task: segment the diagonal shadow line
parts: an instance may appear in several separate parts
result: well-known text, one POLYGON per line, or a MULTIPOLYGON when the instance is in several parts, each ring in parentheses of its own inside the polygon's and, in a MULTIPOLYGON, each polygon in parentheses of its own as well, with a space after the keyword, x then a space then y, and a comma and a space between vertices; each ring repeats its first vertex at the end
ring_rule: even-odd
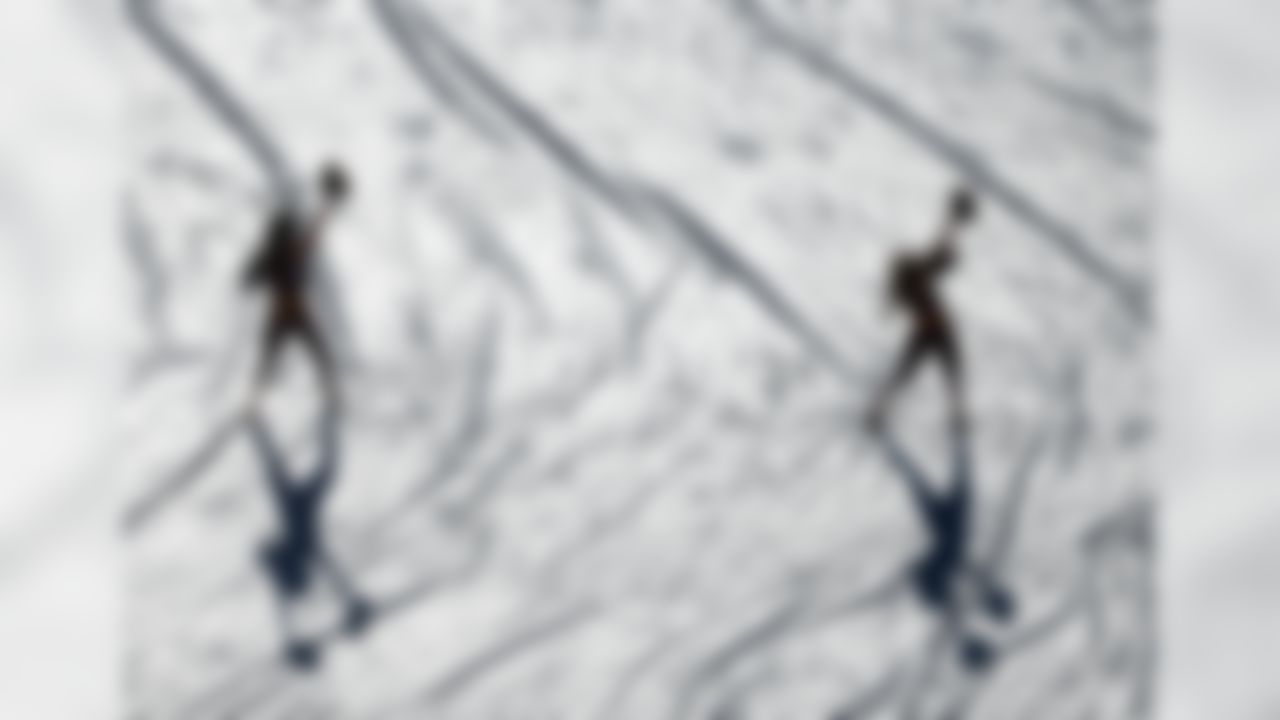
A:
POLYGON ((813 353, 846 384, 852 387, 862 387, 869 378, 867 372, 853 367, 830 340, 810 322, 807 318, 763 272, 734 249, 733 243, 703 220, 676 195, 653 186, 638 186, 637 191, 658 218, 675 230, 673 234, 695 249, 701 258, 723 276, 730 278, 769 315, 813 353))
POLYGON ((247 109, 239 102, 221 79, 161 20, 156 7, 157 0, 125 0, 127 15, 140 33, 167 64, 185 79, 191 89, 211 112, 240 143, 268 180, 277 205, 289 207, 300 207, 300 194, 288 169, 289 164, 279 148, 247 109))
POLYGON ((529 625, 485 648, 475 656, 467 660, 436 683, 425 693, 425 699, 433 706, 448 702, 465 692, 484 678, 548 642, 575 630, 597 615, 599 608, 589 605, 574 607, 553 616, 549 619, 529 625))
POLYGON ((567 203, 567 208, 578 244, 577 252, 579 264, 606 285, 625 307, 634 307, 640 293, 623 265, 615 255, 612 243, 597 222, 590 208, 575 195, 567 203))
POLYGON ((150 170, 167 179, 183 183, 206 193, 216 195, 226 203, 245 208, 263 208, 267 200, 260 190, 245 185, 235 179, 208 160, 175 148, 158 148, 144 161, 150 170))
POLYGON ((186 368, 203 360, 203 354, 199 349, 180 342, 174 335, 168 315, 168 308, 173 291, 173 284, 168 275, 166 263, 157 247, 153 231, 143 214, 134 195, 130 193, 123 198, 121 213, 123 224, 120 237, 136 283, 140 285, 136 306, 139 322, 148 341, 134 359, 125 386, 131 390, 144 386, 165 372, 186 368))
POLYGON ((625 342, 623 348, 624 356, 632 367, 639 365, 646 353, 650 338, 664 313, 669 308, 683 278, 685 266, 684 261, 676 261, 654 285, 651 290, 645 290, 633 301, 625 322, 625 342))
POLYGON ((143 215, 136 198, 131 194, 124 198, 122 213, 124 226, 121 237, 136 277, 141 286, 138 310, 151 337, 163 346, 168 346, 172 340, 169 326, 165 313, 171 293, 171 289, 164 262, 156 246, 154 234, 143 215))
MULTIPOLYGON (((872 688, 847 701, 838 712, 837 719, 842 720, 851 720, 872 715, 897 695, 903 669, 900 667, 887 673, 872 688)), ((904 579, 892 578, 885 586, 840 605, 819 617, 810 619, 809 624, 823 623, 841 617, 866 611, 879 604, 893 601, 906 586, 904 579)))
POLYGON ((589 523, 585 529, 570 540, 542 565, 540 574, 549 579, 549 584, 556 586, 579 559, 584 549, 597 548, 623 533, 636 522, 636 518, 651 507, 654 496, 659 494, 661 486, 658 482, 648 482, 629 494, 625 500, 604 512, 600 518, 589 523))
POLYGON ((216 689, 203 692, 195 699, 187 702, 176 700, 170 702, 162 717, 182 717, 187 720, 222 720, 226 718, 247 717, 252 708, 271 701, 280 695, 280 685, 290 680, 287 671, 278 665, 264 665, 255 669, 254 673, 245 675, 240 682, 234 685, 219 685, 216 689))
POLYGON ((1009 638, 1002 653, 1006 659, 1034 649, 1051 638, 1059 631, 1084 613, 1087 600, 1086 578, 1080 577, 1056 606, 1035 622, 1031 623, 1009 638))
POLYGON ((736 665, 740 660, 767 646, 784 634, 804 615, 809 601, 807 594, 793 594, 786 601, 773 609, 732 637, 696 666, 681 682, 674 708, 673 717, 682 720, 689 717, 702 689, 736 665))
MULTIPOLYGON (((885 430, 878 438, 888 460, 895 470, 898 477, 905 487, 918 513, 923 517, 927 517, 931 511, 938 493, 932 488, 923 470, 912 458, 903 445, 891 431, 885 430)), ((958 466, 956 472, 957 479, 967 479, 965 474, 961 473, 958 466)))
MULTIPOLYGON (((856 389, 862 386, 859 372, 762 271, 753 265, 723 234, 715 230, 670 192, 653 183, 630 179, 608 172, 532 106, 504 85, 493 72, 465 50, 421 4, 404 5, 393 0, 372 0, 378 11, 404 27, 414 27, 437 53, 447 54, 462 76, 536 143, 566 174, 632 224, 648 231, 664 231, 733 283, 794 338, 823 361, 843 382, 856 389)), ((416 66, 424 62, 422 43, 414 43, 404 48, 406 61, 416 66)))
MULTIPOLYGON (((895 574, 871 588, 827 606, 817 601, 811 592, 796 594, 723 644, 687 675, 681 687, 674 718, 688 718, 703 688, 717 683, 732 674, 747 661, 767 654, 796 635, 840 618, 868 612, 896 600, 905 586, 902 578, 895 574)), ((723 691, 717 693, 707 692, 714 707, 720 709, 731 707, 738 698, 723 691)))
POLYGON ((1037 72, 1027 72, 1027 80, 1033 89, 1070 108, 1093 117, 1113 134, 1126 138, 1139 144, 1146 144, 1157 132, 1150 121, 1124 105, 1118 100, 1100 91, 1077 87, 1050 75, 1037 72))
POLYGON ((1153 718, 1157 692, 1157 677, 1160 661, 1159 619, 1162 614, 1158 601, 1157 572, 1152 568, 1154 508, 1154 502, 1148 499, 1137 509, 1136 548, 1143 558, 1144 567, 1138 591, 1140 597, 1138 601, 1145 610, 1141 617, 1140 639, 1137 644, 1134 674, 1136 687, 1131 701, 1132 715, 1139 718, 1153 718))
POLYGON ((895 717, 899 720, 920 720, 921 710, 927 688, 937 684, 937 676, 942 671, 947 648, 955 641, 951 636, 953 629, 944 626, 935 629, 931 636, 925 641, 923 656, 917 666, 909 686, 902 689, 897 695, 901 703, 901 713, 895 717))
POLYGON ((123 523, 124 531, 128 534, 136 534, 145 530, 170 503, 197 483, 221 455, 232 439, 240 425, 239 417, 224 421, 209 434, 188 458, 167 474, 157 486, 129 507, 126 511, 123 523))
POLYGON ((283 454, 278 445, 274 433, 267 426, 265 420, 255 417, 248 421, 249 434, 256 453, 265 472, 265 476, 272 495, 279 496, 286 494, 294 481, 289 479, 291 474, 286 465, 283 454))
POLYGON ((480 96, 496 107, 532 138, 574 177, 630 219, 638 217, 628 192, 613 178, 536 110, 504 86, 499 79, 476 58, 470 55, 420 2, 409 4, 395 0, 371 0, 377 11, 399 27, 411 28, 418 37, 426 36, 428 50, 424 49, 424 43, 416 40, 402 46, 404 59, 416 67, 425 64, 425 52, 437 52, 448 58, 451 65, 456 68, 460 77, 474 86, 480 96))
POLYGON ((490 433, 492 422, 490 403, 502 344, 502 325, 497 315, 490 315, 481 330, 476 345, 471 354, 467 382, 458 424, 428 475, 411 490, 406 500, 419 500, 433 493, 454 479, 476 453, 490 433))
POLYGON ((887 673, 868 690, 858 696, 845 701, 831 716, 831 720, 862 720, 873 717, 899 693, 902 682, 902 669, 898 668, 887 673))
POLYGON ((529 442, 523 438, 510 442, 493 461, 480 468, 476 478, 463 489, 459 496, 440 507, 444 518, 449 522, 460 526, 474 521, 507 482, 511 475, 526 464, 530 455, 529 442))
POLYGON ((1100 4, 1095 0, 1068 0, 1062 4, 1074 13, 1096 33, 1108 42, 1116 45, 1130 47, 1150 42, 1151 30, 1149 26, 1129 29, 1123 28, 1104 8, 1107 3, 1100 4))
MULTIPOLYGON (((809 598, 794 592, 781 602, 772 604, 745 624, 745 628, 722 642, 699 663, 694 663, 692 671, 686 672, 675 701, 678 707, 674 717, 680 717, 686 706, 691 704, 696 691, 697 677, 705 674, 708 667, 714 665, 724 666, 733 662, 733 655, 742 655, 733 649, 748 645, 742 650, 749 651, 751 645, 768 640, 777 626, 789 624, 789 619, 802 610, 809 598)), ((602 711, 595 715, 602 720, 609 720, 622 716, 637 688, 654 674, 654 669, 682 646, 674 637, 666 636, 651 644, 625 671, 601 704, 602 711)))
POLYGON ((676 642, 665 642, 672 638, 664 637, 654 642, 635 660, 627 665, 626 669, 600 704, 601 710, 594 715, 599 720, 616 720, 621 717, 630 717, 624 711, 630 698, 635 694, 636 689, 650 674, 651 670, 675 650, 676 642))
POLYGON ((1021 191, 973 148, 933 124, 887 90, 852 68, 818 49, 814 43, 787 29, 755 0, 733 0, 731 4, 739 18, 765 39, 770 45, 795 61, 814 76, 836 87, 855 100, 875 111, 888 122, 946 163, 991 198, 1100 286, 1139 324, 1146 325, 1150 319, 1149 294, 1145 283, 1106 260, 1076 229, 1052 214, 1029 196, 1021 191))
POLYGON ((1046 423, 1026 445, 1015 464, 999 515, 996 519, 991 543, 987 550, 987 562, 991 572, 999 572, 1008 562, 1019 528, 1019 520, 1028 497, 1032 482, 1054 434, 1052 423, 1046 423))
POLYGON ((475 578, 490 560, 494 546, 493 533, 487 525, 468 526, 469 538, 468 554, 459 565, 445 573, 424 578, 394 593, 388 594, 378 601, 376 608, 379 621, 383 622, 410 611, 420 603, 441 592, 444 588, 461 585, 465 581, 475 578))
POLYGON ((414 31, 391 8, 389 3, 375 0, 371 5, 386 34, 398 48, 401 55, 413 59, 409 64, 422 83, 432 88, 441 102, 459 115, 481 136, 492 143, 506 145, 507 138, 496 120, 488 115, 450 75, 457 75, 457 69, 446 54, 432 53, 430 49, 420 47, 415 41, 414 31))
POLYGON ((451 198, 446 203, 445 213, 453 222, 472 257, 481 265, 493 273, 529 311, 531 316, 544 325, 549 316, 546 300, 538 285, 536 276, 523 261, 520 254, 512 250, 501 228, 490 222, 484 215, 461 198, 451 198))

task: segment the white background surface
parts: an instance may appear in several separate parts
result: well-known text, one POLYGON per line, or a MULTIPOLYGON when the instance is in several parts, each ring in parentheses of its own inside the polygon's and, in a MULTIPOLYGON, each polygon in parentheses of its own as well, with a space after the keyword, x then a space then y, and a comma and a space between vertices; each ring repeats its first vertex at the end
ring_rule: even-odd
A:
MULTIPOLYGON (((1280 185, 1280 143, 1271 136, 1280 123, 1280 49, 1274 41, 1280 7, 1266 0, 1167 0, 1164 4, 1161 284, 1162 449, 1157 470, 1163 484, 1162 571, 1163 656, 1161 717, 1171 720, 1273 720, 1280 716, 1280 690, 1273 681, 1280 662, 1280 488, 1273 476, 1280 462, 1280 331, 1280 287, 1268 280, 1280 257, 1268 233, 1280 227, 1280 207, 1270 196, 1280 185)), ((109 468, 98 465, 111 419, 110 394, 122 371, 99 360, 129 341, 95 318, 127 315, 124 277, 114 258, 121 168, 125 159, 123 108, 114 84, 112 37, 92 28, 93 2, 4 2, 0 9, 0 193, 0 718, 43 720, 117 717, 119 626, 109 468)))
POLYGON ((1166 3, 1163 105, 1163 234, 1161 362, 1164 424, 1160 470, 1165 478, 1163 530, 1164 656, 1162 717, 1172 720, 1266 720, 1280 717, 1280 690, 1274 681, 1280 662, 1280 489, 1275 474, 1280 465, 1280 372, 1280 286, 1271 279, 1279 266, 1275 233, 1280 226, 1280 206, 1270 197, 1280 178, 1280 145, 1273 134, 1280 116, 1280 49, 1273 39, 1280 6, 1264 0, 1233 0, 1219 4, 1177 0, 1166 3))

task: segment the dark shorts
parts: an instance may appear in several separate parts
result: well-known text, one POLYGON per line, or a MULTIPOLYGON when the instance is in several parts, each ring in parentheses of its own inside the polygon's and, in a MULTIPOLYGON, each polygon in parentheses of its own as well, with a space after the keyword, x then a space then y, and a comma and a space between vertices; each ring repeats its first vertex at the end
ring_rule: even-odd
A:
POLYGON ((294 331, 305 331, 309 329, 311 322, 304 296, 299 291, 276 293, 272 298, 268 326, 268 332, 273 335, 282 335, 294 331))
POLYGON ((904 362, 912 363, 931 355, 936 355, 948 373, 957 374, 961 371, 962 359, 958 343, 948 322, 938 319, 927 319, 918 323, 909 340, 906 348, 904 362))

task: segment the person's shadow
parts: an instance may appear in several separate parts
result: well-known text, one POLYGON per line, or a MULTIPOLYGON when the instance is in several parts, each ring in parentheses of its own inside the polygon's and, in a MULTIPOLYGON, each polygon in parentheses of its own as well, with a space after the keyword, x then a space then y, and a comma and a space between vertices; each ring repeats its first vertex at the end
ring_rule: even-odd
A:
POLYGON ((344 606, 343 628, 350 636, 362 633, 373 619, 373 607, 356 588, 334 558, 326 541, 323 513, 326 501, 335 484, 340 459, 339 422, 336 414, 327 412, 320 423, 320 457, 316 467, 309 472, 291 472, 267 423, 256 415, 248 419, 247 425, 253 446, 263 468, 279 525, 278 533, 263 543, 260 552, 261 566, 273 588, 284 639, 286 660, 295 667, 306 669, 314 667, 321 659, 321 644, 318 640, 304 637, 295 626, 295 609, 307 597, 321 573, 327 578, 344 606))
POLYGON ((967 432, 954 433, 950 485, 933 484, 890 430, 883 430, 876 434, 891 465, 902 480, 923 524, 928 539, 925 551, 909 566, 908 577, 915 594, 943 623, 949 634, 956 639, 962 662, 973 671, 985 671, 997 658, 997 651, 990 642, 968 627, 971 598, 987 616, 1001 623, 1012 621, 1016 613, 1016 600, 1007 588, 973 552, 974 498, 970 441, 967 432))

